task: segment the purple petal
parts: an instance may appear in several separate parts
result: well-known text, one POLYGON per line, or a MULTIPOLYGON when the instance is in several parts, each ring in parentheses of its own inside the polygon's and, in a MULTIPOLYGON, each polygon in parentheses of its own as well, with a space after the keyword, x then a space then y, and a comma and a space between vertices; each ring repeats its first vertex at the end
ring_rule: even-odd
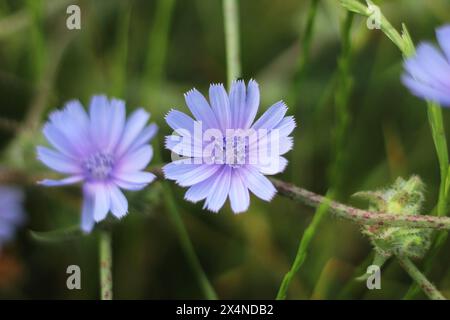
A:
POLYGON ((203 152, 202 143, 192 142, 190 138, 185 136, 184 137, 176 135, 165 136, 165 148, 179 155, 187 157, 196 157, 200 158, 203 156, 203 152))
POLYGON ((204 207, 213 212, 218 212, 223 206, 226 200, 229 193, 231 180, 231 176, 232 168, 229 166, 221 166, 221 174, 217 177, 205 202, 204 207))
POLYGON ((282 155, 286 154, 288 151, 292 150, 293 146, 293 138, 291 137, 284 137, 280 139, 279 144, 280 142, 279 150, 279 154, 282 155))
POLYGON ((191 112, 197 120, 202 121, 203 125, 207 128, 219 128, 219 125, 215 115, 212 110, 204 96, 199 92, 195 89, 193 89, 186 93, 185 96, 186 103, 191 112))
POLYGON ((279 101, 270 107, 253 125, 252 128, 256 130, 263 129, 270 130, 277 126, 282 120, 287 112, 287 108, 283 101, 279 101))
POLYGON ((293 116, 286 116, 288 117, 284 117, 283 120, 274 128, 279 130, 279 136, 282 137, 286 137, 290 135, 292 133, 296 126, 295 120, 293 116))
POLYGON ((52 112, 49 117, 50 119, 50 123, 67 141, 70 145, 70 148, 80 155, 82 155, 91 149, 92 146, 88 128, 89 128, 89 119, 87 115, 79 101, 74 100, 66 103, 63 110, 52 112))
POLYGON ((1 246, 3 241, 4 242, 11 240, 13 238, 15 229, 12 225, 4 223, 0 220, 0 246, 1 246))
POLYGON ((422 68, 426 72, 434 79, 433 83, 429 83, 429 85, 439 84, 443 86, 448 89, 450 89, 450 77, 448 76, 450 73, 450 64, 443 56, 433 45, 426 43, 421 43, 418 47, 415 57, 422 68))
POLYGON ((232 125, 234 129, 243 128, 244 123, 246 110, 245 111, 246 105, 246 89, 244 81, 238 80, 233 82, 231 87, 230 94, 230 105, 232 120, 232 125))
POLYGON ((109 191, 107 185, 100 183, 96 183, 94 184, 86 185, 86 188, 89 195, 93 197, 93 216, 95 221, 98 222, 102 221, 107 215, 110 209, 110 198, 109 191))
POLYGON ((0 186, 0 207, 6 206, 11 204, 20 203, 24 201, 24 192, 20 189, 16 187, 4 186, 0 186))
MULTIPOLYGON (((248 163, 253 165, 257 165, 263 167, 272 166, 279 162, 278 156, 286 153, 292 149, 293 145, 293 137, 280 136, 280 131, 276 131, 276 128, 265 133, 260 134, 257 141, 250 144, 248 151, 248 163)), ((274 172, 271 169, 270 172, 274 172)))
POLYGON ((83 180, 84 178, 83 176, 75 175, 77 176, 72 176, 65 178, 61 180, 44 179, 44 180, 38 182, 38 184, 51 187, 54 186, 61 186, 73 184, 77 183, 83 180))
POLYGON ((12 187, 0 186, 0 225, 2 224, 11 226, 16 227, 22 225, 25 220, 25 214, 23 206, 24 198, 24 193, 20 188, 12 187))
POLYGON ((450 25, 448 24, 437 29, 436 32, 437 38, 440 46, 444 52, 449 63, 450 63, 450 25))
POLYGON ((86 233, 90 233, 92 230, 95 224, 94 217, 94 201, 92 195, 91 195, 86 192, 85 191, 83 199, 83 203, 81 217, 81 227, 82 231, 86 233))
POLYGON ((192 134, 194 133, 194 125, 195 121, 189 116, 184 113, 177 110, 172 110, 166 115, 165 119, 168 125, 174 130, 182 129, 186 130, 192 134))
POLYGON ((132 113, 126 123, 125 126, 122 137, 118 144, 116 151, 116 155, 120 156, 125 153, 128 149, 134 142, 142 131, 150 116, 145 110, 141 108, 132 113))
POLYGON ((246 101, 246 108, 244 112, 243 121, 243 128, 246 129, 250 128, 256 116, 258 109, 260 101, 260 93, 258 83, 253 79, 248 82, 246 101))
POLYGON ((25 219, 25 213, 23 209, 23 203, 16 203, 12 204, 10 203, 5 206, 1 205, 0 216, 0 220, 1 220, 6 223, 17 225, 19 225, 23 223, 25 219))
POLYGON ((411 91, 414 95, 424 99, 440 103, 442 105, 446 106, 450 106, 450 94, 445 93, 441 91, 435 89, 408 76, 403 76, 402 79, 403 84, 411 91))
POLYGON ((108 111, 109 115, 108 120, 107 150, 114 150, 122 135, 124 128, 126 118, 125 103, 123 100, 115 99, 111 99, 110 106, 108 111))
POLYGON ((115 178, 114 181, 115 184, 119 187, 126 190, 137 191, 144 189, 148 184, 146 183, 135 183, 127 181, 125 181, 115 178))
POLYGON ((279 156, 281 157, 273 157, 269 159, 264 159, 265 162, 259 164, 253 166, 258 169, 262 174, 267 175, 274 175, 283 172, 287 165, 287 160, 283 157, 279 156))
POLYGON ((209 89, 209 99, 213 110, 219 123, 221 129, 225 130, 230 127, 231 123, 231 115, 229 98, 227 92, 222 84, 212 84, 209 89))
POLYGON ((158 126, 153 123, 148 126, 142 130, 142 131, 130 147, 129 150, 132 151, 137 149, 144 145, 149 143, 153 138, 156 134, 158 131, 158 126))
POLYGON ((266 201, 270 201, 276 193, 276 189, 270 181, 256 169, 250 166, 240 168, 240 173, 244 182, 251 192, 261 199, 266 201))
POLYGON ((217 178, 220 174, 220 171, 218 171, 210 177, 204 180, 203 181, 191 186, 187 191, 184 198, 189 201, 195 203, 204 199, 209 195, 214 184, 217 178))
POLYGON ((408 74, 403 75, 405 76, 409 76, 422 83, 432 86, 434 86, 440 90, 444 90, 445 88, 442 84, 434 80, 433 75, 429 74, 427 70, 423 68, 416 57, 413 57, 406 60, 405 60, 404 64, 404 68, 408 74))
POLYGON ((114 178, 120 181, 122 181, 126 183, 138 185, 147 184, 151 183, 156 177, 153 173, 138 171, 140 172, 125 173, 121 172, 114 175, 114 178))
POLYGON ((118 188, 114 185, 109 185, 109 190, 111 202, 111 213, 118 218, 125 216, 128 210, 128 202, 126 198, 120 190, 119 188, 118 188))
POLYGON ((143 169, 147 166, 151 159, 153 155, 153 148, 149 145, 144 145, 144 146, 134 151, 128 152, 121 158, 117 166, 117 172, 122 173, 144 170, 143 169))
POLYGON ((81 173, 81 169, 78 163, 72 158, 70 158, 60 153, 47 148, 38 145, 37 150, 38 159, 44 163, 48 167, 56 171, 61 173, 76 174, 81 173))
MULTIPOLYGON (((83 134, 84 133, 88 132, 90 120, 86 112, 81 104, 78 100, 71 100, 65 104, 65 110, 67 114, 67 119, 72 119, 72 121, 76 123, 76 125, 80 130, 83 134)), ((82 138, 85 135, 81 134, 82 138)))
POLYGON ((176 180, 180 178, 183 175, 187 173, 191 170, 192 170, 193 166, 199 166, 190 163, 186 163, 186 160, 182 159, 181 160, 177 160, 167 164, 162 169, 164 173, 166 179, 172 180, 176 180))
POLYGON ((250 203, 249 194, 248 188, 247 188, 242 180, 241 176, 238 169, 234 169, 232 173, 229 195, 231 206, 234 213, 238 213, 245 212, 248 208, 250 203))
POLYGON ((163 169, 166 179, 175 180, 179 185, 184 186, 191 186, 196 184, 212 176, 221 167, 220 165, 198 164, 185 164, 180 161, 175 161, 164 166, 163 169))
POLYGON ((108 136, 110 123, 109 122, 109 102, 106 96, 102 95, 96 95, 91 98, 90 106, 89 110, 90 114, 90 127, 91 135, 93 139, 96 143, 98 147, 103 148, 108 145, 108 136))
POLYGON ((75 159, 79 157, 79 152, 66 137, 63 133, 56 128, 52 123, 48 123, 43 127, 43 132, 48 141, 59 151, 63 154, 67 156, 75 159))

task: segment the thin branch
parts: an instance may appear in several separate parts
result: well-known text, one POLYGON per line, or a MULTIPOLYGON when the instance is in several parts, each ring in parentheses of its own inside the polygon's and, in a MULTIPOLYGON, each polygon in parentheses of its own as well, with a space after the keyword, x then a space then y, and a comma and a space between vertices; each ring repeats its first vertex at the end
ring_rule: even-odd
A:
POLYGON ((379 213, 360 209, 348 206, 335 201, 330 200, 320 195, 286 182, 275 179, 271 179, 278 190, 279 194, 300 202, 312 207, 317 207, 324 203, 328 203, 329 211, 338 217, 353 221, 359 224, 370 225, 378 225, 399 226, 417 228, 428 228, 446 230, 450 230, 450 218, 446 217, 439 217, 427 215, 399 215, 388 213, 379 213))
POLYGON ((430 299, 435 300, 447 300, 437 289, 417 268, 412 262, 409 258, 402 256, 397 256, 398 262, 403 268, 410 276, 420 287, 423 291, 430 299))

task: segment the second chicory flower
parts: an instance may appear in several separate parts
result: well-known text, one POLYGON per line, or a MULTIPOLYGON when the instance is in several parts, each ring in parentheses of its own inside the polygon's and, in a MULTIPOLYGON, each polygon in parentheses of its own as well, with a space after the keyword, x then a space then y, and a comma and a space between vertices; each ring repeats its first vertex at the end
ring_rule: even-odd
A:
POLYGON ((37 148, 38 158, 48 167, 60 173, 70 175, 66 178, 61 180, 46 180, 39 182, 46 186, 60 186, 83 182, 83 204, 81 222, 82 231, 90 232, 95 223, 105 219, 109 211, 118 218, 124 217, 128 210, 128 202, 121 190, 140 190, 153 181, 156 177, 152 173, 143 171, 152 158, 153 151, 149 143, 157 131, 157 126, 153 124, 145 126, 151 115, 139 108, 126 119, 126 110, 124 101, 116 99, 109 100, 106 96, 101 95, 92 97, 88 115, 79 101, 68 102, 63 110, 54 112, 50 115, 50 119, 44 126, 43 133, 55 150, 40 146, 37 148))

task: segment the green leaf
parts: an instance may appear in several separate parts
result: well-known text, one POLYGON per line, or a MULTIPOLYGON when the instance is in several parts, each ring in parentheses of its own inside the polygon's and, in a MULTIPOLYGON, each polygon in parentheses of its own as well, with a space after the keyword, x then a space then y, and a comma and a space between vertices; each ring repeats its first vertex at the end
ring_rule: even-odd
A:
POLYGON ((77 239, 83 236, 84 234, 80 229, 78 225, 74 226, 68 227, 67 228, 50 231, 43 231, 45 232, 29 230, 31 238, 39 242, 50 243, 55 243, 65 241, 69 241, 77 239))

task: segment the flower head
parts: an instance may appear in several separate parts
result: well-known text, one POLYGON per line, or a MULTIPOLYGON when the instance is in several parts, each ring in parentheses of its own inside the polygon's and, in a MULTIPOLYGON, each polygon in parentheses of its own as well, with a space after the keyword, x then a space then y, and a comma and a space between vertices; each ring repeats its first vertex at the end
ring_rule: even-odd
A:
POLYGON ((404 62, 404 67, 406 71, 402 78, 403 82, 413 94, 421 98, 440 103, 444 106, 450 106, 450 25, 446 25, 436 30, 437 39, 442 50, 442 52, 429 43, 422 43, 418 46, 416 54, 404 62))
POLYGON ((158 130, 155 124, 146 125, 150 115, 142 109, 138 109, 126 119, 125 101, 114 99, 108 100, 106 96, 92 96, 88 115, 79 101, 69 101, 63 110, 54 112, 50 116, 50 120, 44 125, 43 134, 56 150, 40 146, 37 147, 38 159, 51 169, 70 176, 61 180, 44 180, 39 183, 48 186, 59 186, 83 182, 83 204, 81 222, 82 229, 86 232, 91 231, 95 223, 104 219, 110 210, 117 218, 123 217, 128 211, 128 202, 120 189, 131 190, 140 190, 153 181, 155 177, 152 173, 142 171, 148 164, 152 158, 153 152, 149 142, 158 130))
MULTIPOLYGON (((420 258, 424 256, 428 250, 431 243, 432 230, 428 229, 424 229, 401 227, 392 227, 381 225, 374 225, 372 226, 362 226, 362 232, 369 237, 378 255, 387 258, 393 255, 401 255, 416 258, 420 258)), ((388 213, 400 215, 410 215, 419 214, 425 199, 424 194, 425 187, 419 176, 413 176, 406 180, 399 177, 391 187, 383 190, 359 192, 354 195, 358 197, 369 200, 370 205, 368 209, 374 212, 388 213)))
POLYGON ((166 117, 166 121, 175 132, 166 138, 166 147, 175 154, 184 157, 170 163, 163 168, 166 178, 176 181, 180 186, 189 187, 184 198, 192 202, 197 202, 205 199, 204 207, 214 212, 219 211, 229 197, 232 210, 236 213, 247 211, 250 202, 249 191, 265 201, 270 201, 276 192, 272 183, 264 176, 280 173, 286 168, 287 161, 282 155, 289 151, 293 145, 292 137, 289 136, 296 126, 293 116, 285 117, 287 106, 281 101, 274 104, 254 123, 260 100, 259 87, 255 80, 251 80, 246 88, 244 81, 234 81, 228 95, 222 84, 211 84, 209 91, 209 103, 201 93, 194 89, 185 94, 186 103, 196 120, 177 110, 170 111, 166 117))
POLYGON ((16 229, 22 225, 25 219, 25 215, 23 207, 23 202, 24 196, 23 192, 19 189, 12 187, 0 186, 0 250, 4 244, 12 239, 15 233, 16 229))

